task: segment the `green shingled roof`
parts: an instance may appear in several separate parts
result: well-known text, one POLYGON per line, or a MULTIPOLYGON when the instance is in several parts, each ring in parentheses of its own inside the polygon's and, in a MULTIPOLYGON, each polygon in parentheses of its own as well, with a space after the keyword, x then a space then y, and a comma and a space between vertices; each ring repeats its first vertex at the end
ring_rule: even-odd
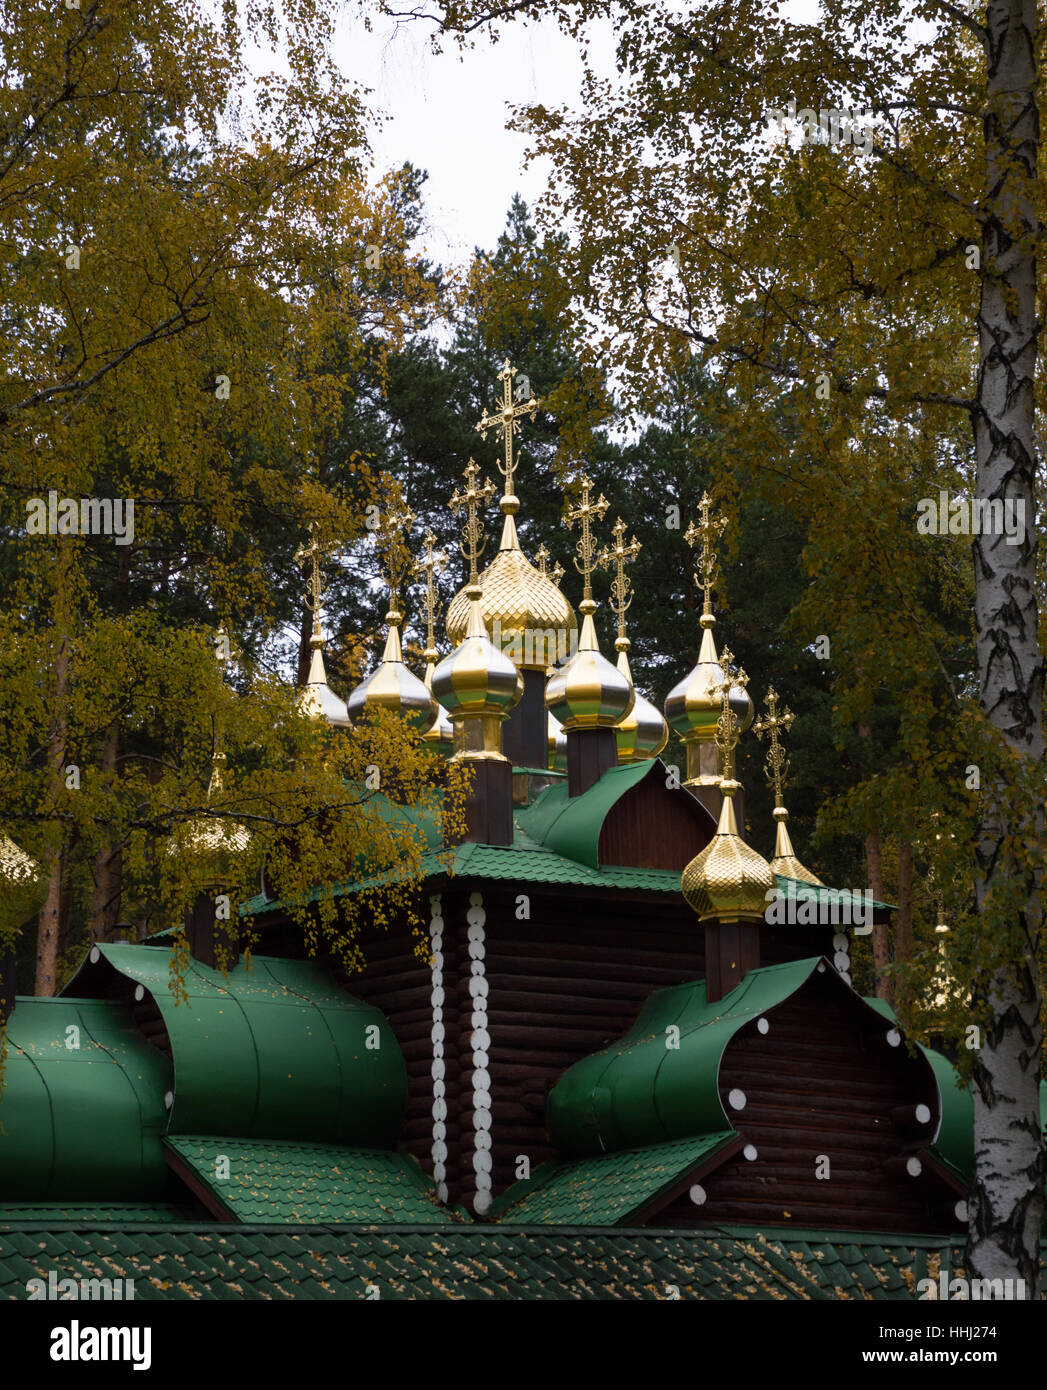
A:
MULTIPOLYGON (((517 825, 512 846, 492 846, 470 842, 456 847, 449 871, 446 853, 423 855, 421 861, 423 881, 444 880, 451 878, 490 880, 523 885, 547 884, 600 889, 610 891, 635 890, 680 895, 680 873, 670 870, 616 866, 594 868, 558 854, 534 841, 517 825)), ((240 910, 243 916, 263 916, 285 909, 288 903, 258 895, 243 904, 240 910)), ((394 875, 337 884, 332 891, 336 897, 357 893, 393 881, 394 875)), ((317 889, 306 895, 306 901, 315 901, 323 890, 317 889)))
POLYGON ((832 1235, 808 1231, 768 1237, 748 1227, 699 1232, 582 1228, 529 1229, 463 1225, 444 1228, 390 1227, 379 1230, 224 1227, 141 1226, 120 1231, 104 1228, 0 1233, 0 1298, 24 1300, 29 1278, 133 1278, 135 1301, 223 1299, 229 1300, 364 1299, 376 1292, 381 1300, 421 1299, 623 1301, 643 1299, 864 1300, 913 1300, 918 1282, 940 1263, 956 1274, 963 1268, 963 1244, 946 1238, 832 1235))
POLYGON ((167 1139, 167 1147, 182 1160, 229 1213, 244 1224, 292 1223, 305 1225, 390 1223, 447 1225, 459 1218, 437 1203, 435 1186, 408 1156, 388 1151, 299 1143, 189 1136, 167 1139), (217 1176, 225 1169, 220 1160, 228 1160, 228 1178, 217 1176))
MULTIPOLYGON (((791 897, 800 902, 807 900, 816 900, 818 905, 818 922, 824 924, 836 924, 842 922, 846 925, 859 920, 866 904, 862 890, 835 889, 824 885, 813 885, 807 882, 776 874, 777 887, 787 898, 791 897)), ((871 899, 870 904, 873 909, 888 911, 896 910, 894 905, 871 899)))
POLYGON ((611 1226, 625 1223, 649 1203, 681 1182, 700 1164, 731 1145, 738 1137, 732 1129, 715 1134, 561 1164, 552 1162, 541 1165, 529 1179, 514 1184, 492 1207, 492 1214, 506 1224, 611 1226))
MULTIPOLYGON (((531 805, 514 810, 513 843, 507 847, 465 843, 450 851, 442 847, 433 815, 402 807, 381 797, 383 816, 401 815, 415 825, 429 847, 420 862, 423 883, 455 877, 529 885, 556 885, 617 891, 643 891, 680 895, 680 875, 677 871, 629 866, 599 866, 599 839, 606 817, 618 800, 647 776, 664 776, 665 765, 659 759, 611 768, 584 794, 570 798, 566 781, 562 779, 545 788, 531 805)), ((834 903, 837 920, 844 913, 850 919, 851 892, 819 887, 778 876, 778 888, 803 900, 816 898, 828 924, 834 903)), ((384 874, 343 881, 330 887, 316 887, 305 895, 304 902, 315 901, 329 891, 337 898, 380 887, 398 880, 398 869, 384 874)), ((258 894, 239 908, 244 917, 266 916, 286 908, 288 903, 258 894)), ((696 817, 706 814, 700 803, 694 801, 696 817)), ((889 905, 877 902, 872 906, 887 909, 889 905)))
POLYGON ((5 1203, 0 1206, 0 1229, 20 1229, 35 1224, 51 1228, 63 1225, 96 1225, 100 1223, 136 1226, 144 1223, 173 1224, 183 1225, 200 1220, 203 1212, 198 1206, 172 1203, 138 1204, 128 1203, 105 1206, 80 1206, 57 1203, 45 1204, 27 1202, 23 1203, 5 1203))

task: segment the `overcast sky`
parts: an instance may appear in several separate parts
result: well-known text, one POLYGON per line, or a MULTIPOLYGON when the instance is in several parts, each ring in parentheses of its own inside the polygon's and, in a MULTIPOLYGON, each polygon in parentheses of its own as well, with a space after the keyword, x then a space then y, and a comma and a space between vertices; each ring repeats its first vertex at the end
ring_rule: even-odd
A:
POLYGON ((511 104, 522 102, 575 103, 579 89, 581 65, 576 46, 551 22, 510 25, 498 45, 480 38, 476 49, 459 54, 453 44, 443 54, 434 54, 429 41, 432 26, 421 21, 394 28, 393 22, 374 13, 374 33, 368 33, 357 14, 345 15, 334 51, 345 74, 373 89, 371 104, 391 118, 374 133, 374 150, 380 171, 407 161, 428 170, 427 200, 431 223, 425 243, 429 253, 446 264, 464 264, 475 247, 494 248, 514 192, 520 192, 533 207, 547 180, 541 163, 523 169, 524 137, 506 129, 511 104))

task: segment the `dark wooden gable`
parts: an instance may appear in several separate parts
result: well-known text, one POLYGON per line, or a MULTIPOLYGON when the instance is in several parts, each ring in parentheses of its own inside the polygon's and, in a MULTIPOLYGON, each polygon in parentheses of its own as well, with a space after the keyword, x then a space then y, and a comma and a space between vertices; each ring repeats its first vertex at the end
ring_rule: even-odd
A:
POLYGON ((717 827, 708 810, 683 787, 668 788, 661 764, 655 764, 650 774, 623 794, 606 814, 600 834, 598 849, 599 864, 652 868, 680 871, 709 843, 717 827))
POLYGON ((815 974, 790 998, 734 1035, 721 1060, 718 1084, 722 1104, 747 1147, 649 1219, 656 1225, 704 1226, 723 1223, 929 1233, 961 1230, 956 1204, 964 1196, 962 1186, 928 1151, 939 1122, 940 1100, 933 1072, 924 1057, 911 1055, 891 1024, 865 1007, 826 970, 815 974), (731 1103, 743 1097, 741 1109, 731 1103))

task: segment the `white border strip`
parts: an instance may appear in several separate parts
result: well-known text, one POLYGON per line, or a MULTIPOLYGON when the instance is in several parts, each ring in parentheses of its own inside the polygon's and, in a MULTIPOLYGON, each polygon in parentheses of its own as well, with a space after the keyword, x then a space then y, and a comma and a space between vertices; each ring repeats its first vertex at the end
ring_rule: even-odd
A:
POLYGON ((474 1144, 472 1162, 475 1178, 473 1209, 480 1216, 487 1214, 492 1202, 491 1102, 491 1082, 489 1070, 490 1037, 487 1028, 487 1004, 488 986, 485 974, 485 932, 486 914, 481 893, 472 893, 469 900, 467 937, 470 966, 469 992, 472 1003, 470 1044, 472 1049, 472 1093, 474 1144))
POLYGON ((437 1186, 437 1195, 439 1202, 446 1204, 448 1200, 446 1160, 448 1155, 446 1140, 447 1105, 445 1081, 443 1005, 444 1001, 442 936, 444 923, 440 895, 432 895, 430 899, 431 916, 429 930, 431 941, 431 1028, 432 1060, 431 1069, 433 1098, 432 1107, 432 1135, 431 1154, 433 1165, 433 1178, 437 1186))

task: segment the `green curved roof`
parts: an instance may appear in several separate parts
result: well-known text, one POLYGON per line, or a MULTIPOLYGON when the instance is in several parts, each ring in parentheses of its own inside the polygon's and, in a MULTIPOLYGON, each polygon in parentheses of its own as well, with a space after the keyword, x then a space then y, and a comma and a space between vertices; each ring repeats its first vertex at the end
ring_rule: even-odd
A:
POLYGON ((705 981, 690 982, 652 993, 629 1032, 616 1044, 571 1066, 550 1094, 548 1108, 550 1136, 561 1153, 570 1156, 656 1143, 692 1135, 734 1130, 721 1105, 717 1088, 720 1060, 731 1037, 753 1017, 782 1002, 799 988, 815 969, 821 957, 751 971, 725 998, 708 1004, 705 981), (679 1027, 679 1048, 667 1047, 667 1027, 679 1027))
POLYGON ((621 797, 657 768, 665 770, 659 759, 646 762, 623 765, 609 769, 586 792, 572 798, 569 794, 567 781, 546 788, 531 806, 517 811, 516 819, 528 836, 556 853, 595 869, 599 867, 598 850, 600 836, 606 816, 621 797))
MULTIPOLYGON (((823 961, 817 956, 750 971, 728 995, 713 1003, 707 1002, 705 981, 691 982, 652 993, 630 1031, 617 1043, 569 1067, 550 1094, 548 1104, 549 1135, 562 1154, 569 1157, 659 1143, 683 1137, 733 1130, 733 1123, 720 1104, 718 1079, 722 1057, 732 1037, 755 1017, 776 1007, 797 991, 823 961), (667 1029, 674 1024, 679 1030, 679 1047, 667 1046, 667 1029)), ((860 1009, 869 1006, 838 980, 860 1009)))
POLYGON ((21 998, 8 1023, 4 1090, 0 1103, 0 1191, 6 1201, 133 1201, 166 1197, 169 1179, 161 1138, 166 1123, 164 1096, 170 1085, 171 1068, 168 1059, 144 1040, 124 1006, 110 1001, 64 998, 21 998))
MULTIPOLYGON (((174 1066, 174 1100, 169 1123, 171 1134, 211 1134, 377 1146, 394 1145, 400 1133, 407 1095, 406 1069, 396 1037, 382 1012, 343 993, 317 963, 254 956, 249 968, 242 960, 225 976, 193 959, 187 965, 184 982, 189 1002, 178 1003, 172 991, 170 948, 121 943, 97 947, 108 966, 147 989, 160 1009, 170 1039, 174 1066)), ((83 967, 79 980, 97 965, 83 967)))

